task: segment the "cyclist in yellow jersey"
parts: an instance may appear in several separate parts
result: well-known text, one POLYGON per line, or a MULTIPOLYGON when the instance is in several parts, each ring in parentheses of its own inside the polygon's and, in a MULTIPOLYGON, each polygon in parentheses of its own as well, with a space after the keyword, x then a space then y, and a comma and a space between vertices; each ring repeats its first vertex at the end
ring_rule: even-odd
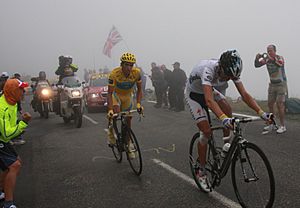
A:
MULTIPOLYGON (((107 99, 108 107, 108 112, 107 117, 112 119, 113 114, 122 111, 128 111, 132 109, 133 105, 133 95, 132 97, 134 85, 136 84, 137 88, 136 101, 137 102, 136 107, 138 112, 141 113, 143 112, 143 108, 141 105, 142 92, 141 83, 141 76, 140 69, 134 67, 136 60, 134 55, 130 53, 125 53, 120 57, 121 62, 120 67, 113 69, 109 76, 108 93, 107 99)), ((113 135, 112 129, 111 127, 108 131, 109 144, 115 144, 115 139, 113 135)), ((131 122, 130 117, 128 123, 130 127, 131 122)))

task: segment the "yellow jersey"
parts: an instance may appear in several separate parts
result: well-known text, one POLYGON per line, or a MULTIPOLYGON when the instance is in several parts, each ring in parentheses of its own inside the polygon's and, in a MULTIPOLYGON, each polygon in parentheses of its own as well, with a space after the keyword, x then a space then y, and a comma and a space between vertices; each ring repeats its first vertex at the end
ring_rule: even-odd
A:
POLYGON ((132 68, 128 77, 125 77, 122 71, 122 68, 120 67, 116 67, 118 68, 113 69, 109 76, 108 81, 109 84, 107 85, 114 87, 117 94, 131 94, 133 90, 135 83, 139 83, 141 82, 141 78, 140 69, 139 69, 135 67, 132 68))

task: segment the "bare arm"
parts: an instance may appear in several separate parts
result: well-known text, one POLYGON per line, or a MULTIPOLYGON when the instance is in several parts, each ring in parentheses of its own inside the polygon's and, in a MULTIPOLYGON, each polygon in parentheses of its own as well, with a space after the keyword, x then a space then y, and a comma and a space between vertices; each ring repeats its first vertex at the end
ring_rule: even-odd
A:
POLYGON ((223 114, 224 116, 224 113, 219 106, 215 100, 214 101, 212 86, 207 85, 203 85, 203 89, 205 97, 205 101, 209 109, 211 109, 218 118, 220 118, 223 114))
POLYGON ((282 66, 284 65, 284 60, 282 56, 276 56, 275 59, 275 64, 281 67, 282 66))
POLYGON ((142 93, 142 86, 141 88, 142 84, 141 82, 138 82, 136 83, 137 87, 137 92, 136 97, 137 99, 137 103, 141 103, 142 93))
POLYGON ((235 85, 237 89, 242 97, 243 101, 251 108, 257 112, 259 114, 262 110, 253 97, 247 92, 242 83, 243 82, 238 82, 240 83, 235 83, 235 85))

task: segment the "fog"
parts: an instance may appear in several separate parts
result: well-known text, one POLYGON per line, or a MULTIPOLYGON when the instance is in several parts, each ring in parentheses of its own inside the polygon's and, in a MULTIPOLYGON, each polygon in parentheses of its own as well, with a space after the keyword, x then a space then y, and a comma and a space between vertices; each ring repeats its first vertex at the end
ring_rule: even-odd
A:
MULTIPOLYGON (((254 0, 250 1, 230 0, 211 0, 207 1, 195 0, 154 0, 150 1, 144 0, 21 0, 2 0, 0 4, 0 72, 5 71, 10 73, 19 72, 23 74, 37 75, 39 70, 46 70, 48 77, 53 77, 58 64, 58 56, 63 54, 73 56, 73 62, 79 66, 81 76, 84 68, 92 69, 107 66, 111 68, 119 66, 119 58, 122 53, 128 51, 136 54, 137 62, 146 72, 150 73, 150 63, 154 61, 160 64, 165 64, 170 70, 174 61, 179 61, 182 68, 188 75, 194 65, 202 59, 218 58, 224 50, 236 48, 243 59, 244 67, 242 79, 246 88, 255 98, 266 99, 269 77, 265 66, 258 69, 253 68, 255 55, 266 51, 267 45, 274 43, 277 47, 277 53, 284 57, 289 90, 289 96, 300 97, 300 88, 297 82, 300 74, 300 67, 298 55, 300 31, 300 2, 295 0, 254 0), (109 32, 114 24, 124 40, 112 48, 112 59, 101 53, 109 32)), ((227 94, 233 97, 237 96, 236 90, 231 84, 227 94)))

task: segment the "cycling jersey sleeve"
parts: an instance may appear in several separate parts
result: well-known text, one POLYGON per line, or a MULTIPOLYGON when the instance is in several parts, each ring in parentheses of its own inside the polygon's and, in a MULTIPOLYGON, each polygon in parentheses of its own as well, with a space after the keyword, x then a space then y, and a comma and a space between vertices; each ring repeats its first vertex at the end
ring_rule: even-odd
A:
POLYGON ((202 72, 201 76, 202 82, 203 85, 207 85, 212 86, 213 79, 215 75, 214 76, 214 71, 209 68, 210 67, 205 67, 203 71, 202 72))

